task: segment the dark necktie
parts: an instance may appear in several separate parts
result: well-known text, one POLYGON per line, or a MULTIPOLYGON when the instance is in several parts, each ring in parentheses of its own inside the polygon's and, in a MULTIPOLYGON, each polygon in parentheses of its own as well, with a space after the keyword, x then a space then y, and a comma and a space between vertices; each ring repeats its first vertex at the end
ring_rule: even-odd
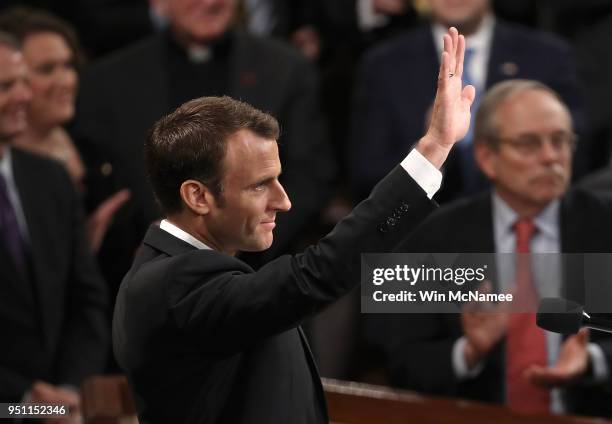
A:
POLYGON ((25 275, 26 260, 25 255, 25 248, 24 241, 18 223, 15 212, 9 198, 6 182, 4 176, 0 173, 0 242, 2 242, 8 251, 18 271, 25 275))
POLYGON ((532 364, 547 366, 547 350, 545 332, 536 326, 534 310, 537 306, 537 291, 535 287, 531 270, 530 247, 530 241, 536 231, 535 225, 531 219, 522 219, 517 221, 514 227, 516 238, 517 267, 516 272, 516 285, 517 299, 521 304, 521 312, 511 314, 509 318, 506 342, 506 367, 507 403, 510 408, 517 411, 529 413, 547 413, 550 409, 550 390, 535 386, 524 377, 525 370, 532 364))

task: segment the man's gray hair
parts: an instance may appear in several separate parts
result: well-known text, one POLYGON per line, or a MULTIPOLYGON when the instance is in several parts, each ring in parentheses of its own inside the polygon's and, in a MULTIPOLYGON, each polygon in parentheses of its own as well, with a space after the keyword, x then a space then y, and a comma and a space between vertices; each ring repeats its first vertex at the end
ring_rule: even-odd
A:
MULTIPOLYGON (((522 79, 512 79, 498 83, 488 90, 479 106, 476 116, 474 130, 474 144, 478 143, 487 144, 491 147, 496 147, 499 135, 499 129, 497 119, 497 110, 500 104, 521 93, 526 91, 537 90, 546 92, 550 94, 560 102, 567 111, 567 107, 556 91, 539 81, 522 79)), ((568 113, 571 120, 571 115, 568 109, 568 113)))

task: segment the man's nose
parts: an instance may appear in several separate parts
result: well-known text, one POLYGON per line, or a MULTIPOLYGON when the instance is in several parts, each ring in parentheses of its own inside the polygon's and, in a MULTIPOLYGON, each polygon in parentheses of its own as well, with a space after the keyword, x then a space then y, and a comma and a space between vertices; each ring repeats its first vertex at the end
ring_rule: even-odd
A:
POLYGON ((557 147, 549 140, 542 140, 542 144, 540 150, 540 157, 545 161, 557 161, 560 157, 562 153, 561 149, 557 147))
POLYGON ((291 203, 288 196, 285 191, 282 185, 277 181, 275 185, 275 195, 272 202, 272 208, 278 211, 283 212, 289 211, 291 207, 291 203))
POLYGON ((24 81, 20 81, 15 85, 14 90, 12 96, 15 101, 22 102, 29 102, 32 97, 32 93, 30 88, 28 84, 24 81))

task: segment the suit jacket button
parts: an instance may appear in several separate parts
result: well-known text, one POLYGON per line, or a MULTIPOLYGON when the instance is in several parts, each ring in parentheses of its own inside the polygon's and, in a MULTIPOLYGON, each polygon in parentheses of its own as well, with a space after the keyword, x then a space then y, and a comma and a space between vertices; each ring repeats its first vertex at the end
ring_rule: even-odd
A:
POLYGON ((397 221, 395 218, 391 217, 389 217, 388 219, 387 217, 386 224, 391 227, 392 227, 396 225, 397 221))
POLYGON ((409 207, 410 206, 406 203, 404 203, 400 206, 400 210, 405 213, 406 212, 408 211, 409 207))
POLYGON ((378 225, 377 228, 379 232, 384 233, 388 232, 388 226, 384 223, 382 223, 378 225))

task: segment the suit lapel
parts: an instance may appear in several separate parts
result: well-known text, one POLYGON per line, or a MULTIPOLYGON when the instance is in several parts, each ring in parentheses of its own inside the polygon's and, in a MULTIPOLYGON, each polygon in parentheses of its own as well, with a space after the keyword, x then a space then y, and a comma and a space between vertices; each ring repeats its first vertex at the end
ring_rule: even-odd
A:
POLYGON ((475 226, 475 230, 476 236, 474 242, 478 244, 477 249, 483 252, 495 252, 494 230, 493 223, 492 200, 490 191, 486 195, 481 196, 474 210, 472 225, 475 226))
POLYGON ((32 291, 29 285, 31 283, 26 280, 22 273, 18 271, 6 248, 3 243, 0 243, 0 278, 1 284, 5 285, 10 288, 8 292, 16 295, 18 299, 10 299, 11 302, 16 301, 20 304, 25 303, 27 310, 31 310, 35 305, 32 291))
POLYGON ((181 254, 196 250, 197 248, 163 230, 156 225, 152 225, 147 232, 144 238, 143 243, 150 246, 171 256, 177 256, 181 254))
POLYGON ((517 78, 520 74, 519 64, 516 63, 513 58, 517 56, 513 52, 514 47, 511 38, 508 37, 507 30, 502 23, 497 22, 494 27, 488 67, 486 86, 488 88, 501 81, 511 78, 517 78))
POLYGON ((303 347, 305 356, 306 356, 315 386, 318 394, 320 398, 320 402, 324 409, 325 416, 328 417, 327 407, 327 403, 325 397, 324 390, 321 381, 320 375, 306 337, 300 325, 297 328, 303 347))
POLYGON ((584 248, 588 245, 588 237, 592 235, 592 232, 586 231, 579 223, 583 222, 584 217, 580 212, 575 210, 578 205, 573 204, 572 199, 572 192, 570 191, 563 198, 561 202, 560 213, 560 224, 561 228, 560 237, 562 265, 562 277, 561 296, 583 304, 585 299, 584 286, 584 260, 583 255, 577 253, 590 251, 584 248))
MULTIPOLYGON (((472 234, 470 241, 469 251, 487 253, 491 254, 496 252, 496 248, 494 234, 494 228, 491 191, 489 190, 487 193, 479 196, 476 200, 471 210, 472 211, 468 227, 468 234, 472 234)), ((495 293, 499 290, 499 282, 497 264, 497 258, 492 254, 490 267, 487 271, 488 275, 492 276, 492 288, 495 293)))
MULTIPOLYGON (((30 168, 25 155, 17 149, 13 149, 12 152, 14 177, 28 229, 31 270, 31 287, 33 291, 34 298, 30 298, 39 314, 44 331, 53 321, 52 311, 53 307, 53 299, 56 299, 54 286, 47 278, 45 249, 54 249, 53 240, 49 239, 48 234, 53 223, 49 222, 45 208, 40 207, 41 203, 40 181, 32 173, 36 171, 30 168)), ((51 332, 43 331, 47 342, 50 342, 51 332)))

